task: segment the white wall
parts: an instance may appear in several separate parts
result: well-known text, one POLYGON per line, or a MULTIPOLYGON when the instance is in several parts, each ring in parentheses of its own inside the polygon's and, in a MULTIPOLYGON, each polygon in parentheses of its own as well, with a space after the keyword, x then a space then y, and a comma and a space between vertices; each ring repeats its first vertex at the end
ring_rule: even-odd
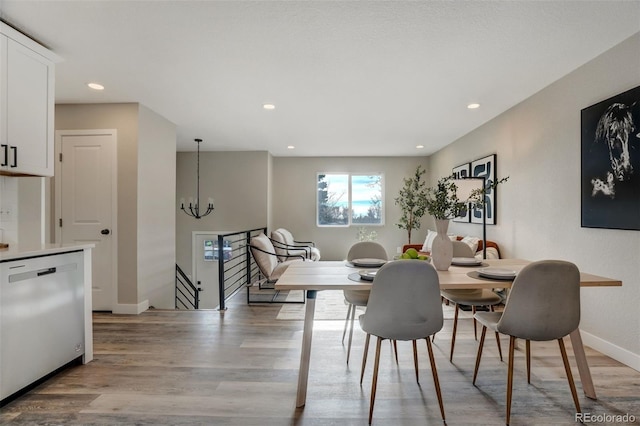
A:
MULTIPOLYGON (((407 243, 407 233, 395 225, 401 215, 399 207, 395 205, 394 200, 403 184, 403 178, 413 176, 418 165, 427 166, 427 157, 273 157, 273 230, 281 227, 289 229, 298 240, 314 241, 321 251, 323 260, 340 260, 345 258, 349 247, 357 241, 358 226, 346 228, 316 227, 317 172, 383 173, 385 189, 385 225, 377 227, 366 227, 377 231, 378 237, 377 241, 383 245, 391 258, 396 253, 397 247, 407 243)), ((423 243, 427 227, 423 225, 421 229, 413 232, 412 243, 423 243)))
POLYGON ((175 304, 175 210, 174 206, 176 181, 176 127, 177 126, 140 104, 138 112, 139 121, 138 126, 138 182, 137 213, 138 217, 137 238, 138 266, 137 271, 138 301, 148 300, 149 305, 159 308, 173 308, 175 304))
MULTIPOLYGON (((488 239, 498 242, 504 256, 534 260, 555 258, 573 261, 583 271, 623 280, 623 286, 616 288, 586 288, 582 290, 582 316, 581 327, 585 343, 640 371, 640 231, 581 228, 580 177, 581 135, 580 110, 640 84, 640 32, 634 36, 549 86, 530 98, 430 157, 432 182, 450 173, 452 167, 493 153, 497 154, 498 177, 510 176, 510 180, 498 189, 498 225, 488 227, 488 239)), ((482 234, 479 225, 451 223, 450 230, 458 234, 482 234)))

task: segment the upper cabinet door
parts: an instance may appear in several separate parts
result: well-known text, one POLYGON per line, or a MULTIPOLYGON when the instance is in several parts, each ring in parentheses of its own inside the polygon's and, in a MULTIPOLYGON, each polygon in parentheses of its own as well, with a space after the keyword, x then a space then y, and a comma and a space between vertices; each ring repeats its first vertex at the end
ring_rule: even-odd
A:
POLYGON ((12 34, 7 34, 7 37, 2 36, 0 43, 0 140, 2 144, 0 151, 0 171, 4 174, 21 174, 41 176, 53 176, 54 172, 53 160, 54 144, 54 93, 55 75, 54 62, 43 54, 46 50, 20 34, 12 39, 12 34), (15 38, 19 35, 25 38, 15 38))

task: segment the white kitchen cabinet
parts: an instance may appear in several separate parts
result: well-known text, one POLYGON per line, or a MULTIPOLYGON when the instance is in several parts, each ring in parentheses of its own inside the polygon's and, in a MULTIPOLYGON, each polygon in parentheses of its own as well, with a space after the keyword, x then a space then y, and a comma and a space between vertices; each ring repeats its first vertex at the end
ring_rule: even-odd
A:
POLYGON ((55 63, 59 58, 47 49, 5 24, 0 23, 0 174, 17 175, 54 176, 53 154, 54 148, 54 101, 55 63))

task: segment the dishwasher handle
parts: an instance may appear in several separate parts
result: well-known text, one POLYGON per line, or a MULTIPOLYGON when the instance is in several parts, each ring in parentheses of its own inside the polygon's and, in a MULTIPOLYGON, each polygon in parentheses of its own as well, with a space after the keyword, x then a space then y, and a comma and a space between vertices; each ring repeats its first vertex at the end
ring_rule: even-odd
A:
POLYGON ((51 268, 44 269, 37 272, 37 276, 42 276, 50 274, 56 273, 57 268, 55 267, 49 267, 51 268))

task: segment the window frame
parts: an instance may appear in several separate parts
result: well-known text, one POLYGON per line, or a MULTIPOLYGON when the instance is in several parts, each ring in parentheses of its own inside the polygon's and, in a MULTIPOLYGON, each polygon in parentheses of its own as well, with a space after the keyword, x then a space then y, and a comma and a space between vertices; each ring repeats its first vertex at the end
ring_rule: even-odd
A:
POLYGON ((316 226, 323 228, 342 228, 370 226, 381 227, 385 226, 385 205, 386 201, 385 192, 385 176, 383 172, 317 172, 315 184, 316 198, 315 217, 316 215, 316 226), (347 202, 348 216, 346 224, 320 224, 320 201, 318 195, 319 188, 318 187, 320 176, 333 176, 347 176, 347 202), (381 198, 380 219, 380 223, 358 223, 353 221, 353 177, 359 176, 375 176, 380 177, 380 194, 381 198))

